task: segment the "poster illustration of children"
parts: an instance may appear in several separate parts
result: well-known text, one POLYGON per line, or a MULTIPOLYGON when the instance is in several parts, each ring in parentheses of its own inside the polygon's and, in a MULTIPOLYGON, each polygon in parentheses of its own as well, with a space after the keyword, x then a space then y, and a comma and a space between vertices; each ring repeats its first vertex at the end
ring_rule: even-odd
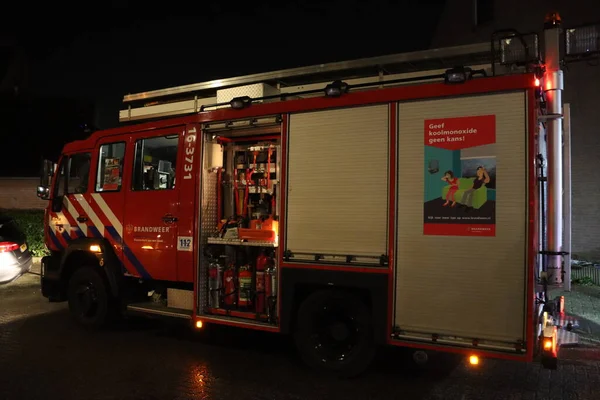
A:
POLYGON ((459 182, 458 178, 456 178, 451 170, 449 170, 444 173, 444 176, 440 179, 451 185, 446 195, 446 202, 442 205, 445 207, 452 201, 451 207, 454 207, 456 204, 455 193, 459 190, 459 185, 458 187, 459 182))

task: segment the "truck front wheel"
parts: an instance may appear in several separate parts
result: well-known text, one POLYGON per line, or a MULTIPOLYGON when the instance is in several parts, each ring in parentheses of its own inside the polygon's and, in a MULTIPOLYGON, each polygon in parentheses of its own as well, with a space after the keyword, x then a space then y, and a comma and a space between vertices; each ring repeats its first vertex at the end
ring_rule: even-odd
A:
POLYGON ((355 376, 365 371, 374 358, 376 347, 374 342, 370 310, 358 296, 347 292, 335 290, 324 290, 314 293, 304 300, 298 311, 294 334, 296 345, 303 360, 310 366, 320 371, 336 375, 340 377, 350 377, 355 376))
POLYGON ((86 327, 91 328, 98 328, 104 325, 108 320, 111 314, 111 301, 104 278, 97 269, 90 266, 83 266, 75 271, 71 277, 68 284, 68 301, 70 312, 77 322, 86 327))

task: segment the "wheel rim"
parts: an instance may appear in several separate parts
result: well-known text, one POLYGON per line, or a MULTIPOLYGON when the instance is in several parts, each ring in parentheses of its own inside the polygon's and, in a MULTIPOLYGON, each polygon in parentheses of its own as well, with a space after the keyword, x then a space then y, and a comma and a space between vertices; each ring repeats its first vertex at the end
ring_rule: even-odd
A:
POLYGON ((346 361, 354 352, 359 343, 361 331, 360 327, 355 315, 343 305, 335 302, 329 302, 321 307, 321 309, 314 315, 311 338, 311 343, 322 363, 340 363, 346 361))
POLYGON ((82 317, 92 317, 96 314, 98 307, 98 297, 96 289, 93 283, 88 281, 85 281, 78 284, 75 291, 76 295, 76 303, 78 314, 82 317))

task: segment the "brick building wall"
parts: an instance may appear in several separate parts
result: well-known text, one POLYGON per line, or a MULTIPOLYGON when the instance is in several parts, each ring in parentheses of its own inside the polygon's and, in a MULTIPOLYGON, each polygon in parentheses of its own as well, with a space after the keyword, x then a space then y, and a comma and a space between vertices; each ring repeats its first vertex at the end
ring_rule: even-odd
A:
POLYGON ((0 177, 0 209, 44 209, 48 202, 38 198, 36 194, 36 190, 39 183, 39 178, 20 177, 8 178, 0 177))
MULTIPOLYGON (((596 66, 584 62, 569 64, 564 72, 565 86, 563 101, 571 104, 572 160, 572 237, 573 253, 582 257, 600 259, 600 180, 596 175, 600 168, 600 109, 597 104, 600 94, 600 66, 596 60, 596 66)), ((521 32, 534 32, 542 33, 544 17, 548 11, 557 11, 561 16, 564 27, 572 27, 583 24, 597 22, 600 18, 600 1, 596 0, 501 0, 492 1, 493 11, 490 21, 480 24, 475 23, 475 8, 476 0, 448 0, 441 17, 431 45, 432 48, 474 43, 489 42, 492 32, 499 29, 514 28, 521 32)))

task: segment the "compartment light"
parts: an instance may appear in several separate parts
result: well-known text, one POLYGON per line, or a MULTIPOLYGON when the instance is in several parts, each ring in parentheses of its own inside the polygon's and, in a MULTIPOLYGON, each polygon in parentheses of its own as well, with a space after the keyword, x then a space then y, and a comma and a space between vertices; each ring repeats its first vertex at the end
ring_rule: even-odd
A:
POLYGON ((445 71, 445 84, 457 84, 464 83, 472 78, 472 69, 468 67, 460 66, 455 67, 445 71))
POLYGON ((326 86, 325 91, 325 95, 328 97, 339 97, 343 94, 348 92, 349 88, 349 85, 345 82, 338 80, 337 80, 332 83, 326 86))
POLYGON ((252 102, 252 98, 248 96, 241 96, 243 97, 239 97, 233 98, 230 102, 230 104, 231 108, 236 109, 242 109, 250 106, 252 102))

